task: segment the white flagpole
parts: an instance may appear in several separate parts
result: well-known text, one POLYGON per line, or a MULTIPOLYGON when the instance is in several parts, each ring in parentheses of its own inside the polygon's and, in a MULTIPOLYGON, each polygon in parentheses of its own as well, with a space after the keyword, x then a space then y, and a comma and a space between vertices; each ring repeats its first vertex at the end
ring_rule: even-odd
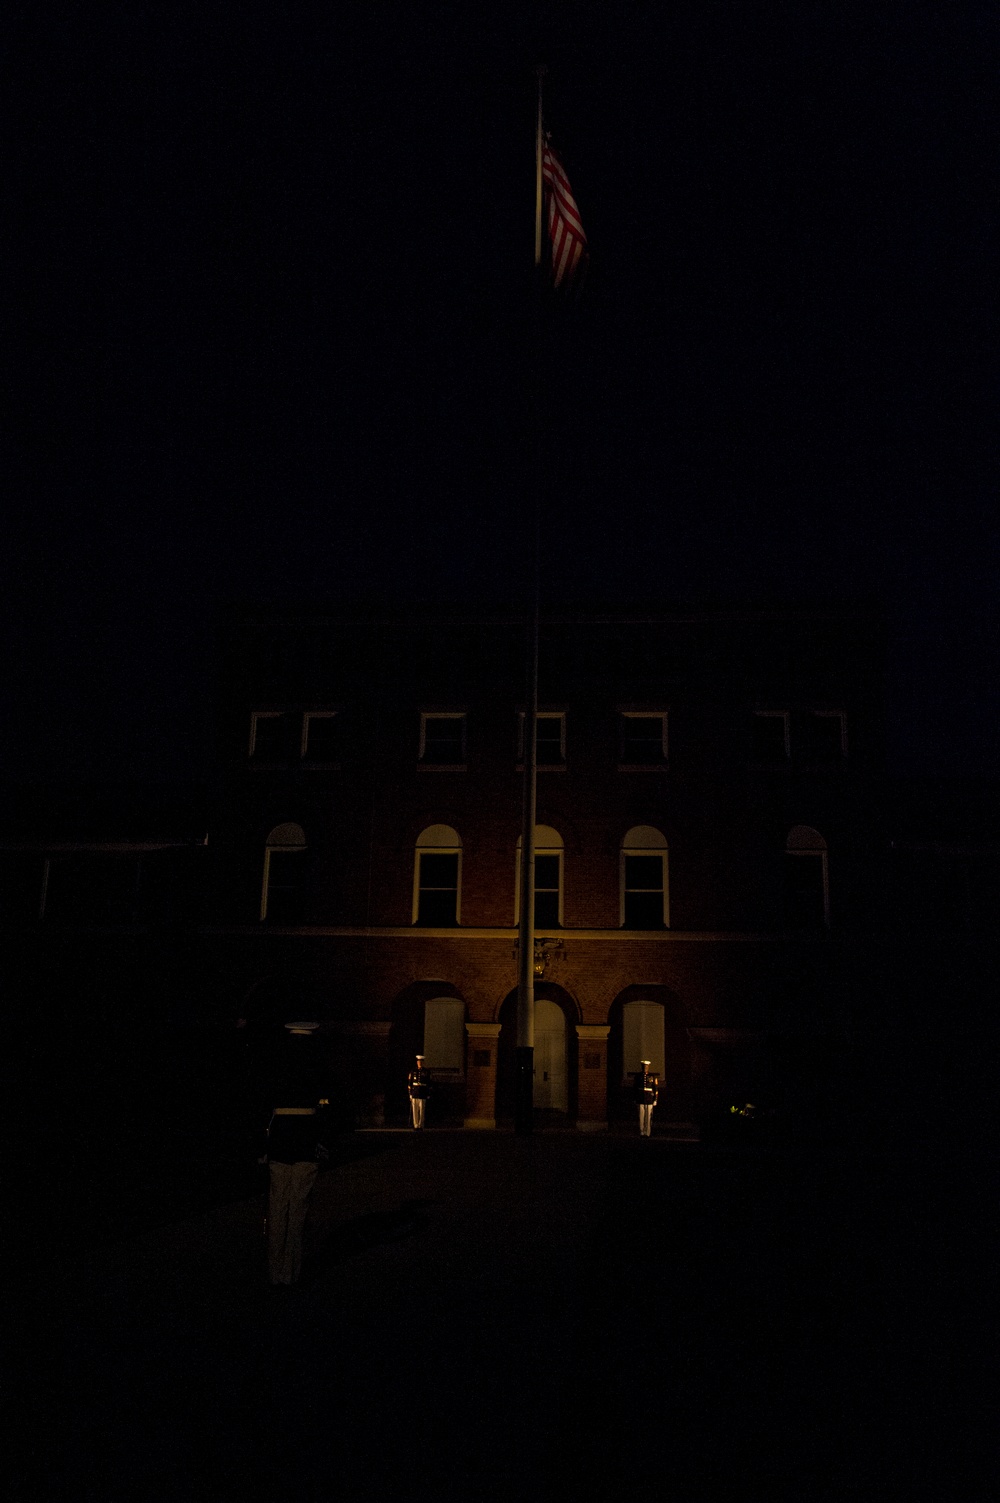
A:
MULTIPOLYGON (((540 495, 542 485, 539 400, 540 394, 536 389, 533 410, 536 434, 532 601, 528 648, 527 692, 524 720, 522 820, 518 938, 518 977, 516 1033, 515 1133, 530 1134, 533 1127, 534 1029, 535 838, 537 773, 537 731, 540 589, 540 542, 539 529, 540 495)), ((541 278, 543 193, 542 178, 543 123, 542 108, 542 82, 546 69, 542 65, 536 69, 537 85, 535 212, 535 256, 536 280, 541 278)), ((535 374, 537 387, 539 375, 541 329, 537 331, 535 374)))

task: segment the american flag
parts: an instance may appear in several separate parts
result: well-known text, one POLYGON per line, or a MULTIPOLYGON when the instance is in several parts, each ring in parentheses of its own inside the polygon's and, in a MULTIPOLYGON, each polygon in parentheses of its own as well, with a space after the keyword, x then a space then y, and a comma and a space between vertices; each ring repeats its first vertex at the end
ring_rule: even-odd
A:
POLYGON ((575 200, 563 164, 546 136, 542 153, 542 171, 547 207, 548 231, 552 249, 551 269, 553 285, 558 288, 582 283, 589 260, 586 237, 575 200))

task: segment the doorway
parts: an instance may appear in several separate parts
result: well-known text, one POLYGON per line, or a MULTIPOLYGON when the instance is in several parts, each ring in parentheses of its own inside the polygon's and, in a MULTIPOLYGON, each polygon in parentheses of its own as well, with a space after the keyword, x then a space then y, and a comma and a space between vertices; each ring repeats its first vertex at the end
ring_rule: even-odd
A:
POLYGON ((679 997, 667 987, 657 984, 637 984, 625 988, 612 1004, 608 1014, 610 1029, 608 1044, 608 1109, 611 1120, 631 1120, 634 1112, 631 1082, 642 1058, 649 1058, 660 1077, 660 1096, 657 1111, 660 1121, 687 1122, 693 1119, 692 1051, 685 1017, 679 997))

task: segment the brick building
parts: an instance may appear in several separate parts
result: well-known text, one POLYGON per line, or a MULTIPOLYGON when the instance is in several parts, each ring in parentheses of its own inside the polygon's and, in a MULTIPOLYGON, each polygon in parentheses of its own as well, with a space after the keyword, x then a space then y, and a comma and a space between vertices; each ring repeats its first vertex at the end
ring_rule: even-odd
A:
MULTIPOLYGON (((684 609, 548 614, 541 632, 536 912, 538 923, 535 1104, 544 1119, 598 1129, 626 1111, 623 1081, 646 1055, 664 1079, 659 1123, 689 1124, 730 1101, 762 1094, 775 1102, 816 1083, 828 1067, 844 1014, 853 940, 877 926, 883 744, 881 624, 868 613, 841 609, 684 609)), ((523 624, 504 612, 285 612, 261 609, 233 613, 223 623, 203 934, 213 974, 254 1029, 300 1014, 317 1019, 363 1121, 402 1120, 408 1062, 421 1047, 436 1079, 435 1117, 489 1127, 511 1115, 518 847, 521 821, 525 641, 523 624)))

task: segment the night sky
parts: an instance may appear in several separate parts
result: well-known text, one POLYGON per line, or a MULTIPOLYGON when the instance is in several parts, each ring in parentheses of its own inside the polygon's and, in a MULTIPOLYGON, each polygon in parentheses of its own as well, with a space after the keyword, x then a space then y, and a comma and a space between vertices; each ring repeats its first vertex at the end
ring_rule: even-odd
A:
POLYGON ((544 543, 545 604, 741 597, 877 598, 890 616, 893 765, 901 771, 985 772, 997 750, 997 15, 987 3, 736 3, 375 5, 79 5, 17 6, 5 22, 15 144, 7 169, 8 315, 5 717, 8 773, 23 777, 198 777, 204 766, 213 609, 227 599, 514 601, 522 598, 532 296, 534 61, 548 62, 547 115, 589 233, 593 267, 584 298, 557 313, 542 400, 549 457, 544 543))

